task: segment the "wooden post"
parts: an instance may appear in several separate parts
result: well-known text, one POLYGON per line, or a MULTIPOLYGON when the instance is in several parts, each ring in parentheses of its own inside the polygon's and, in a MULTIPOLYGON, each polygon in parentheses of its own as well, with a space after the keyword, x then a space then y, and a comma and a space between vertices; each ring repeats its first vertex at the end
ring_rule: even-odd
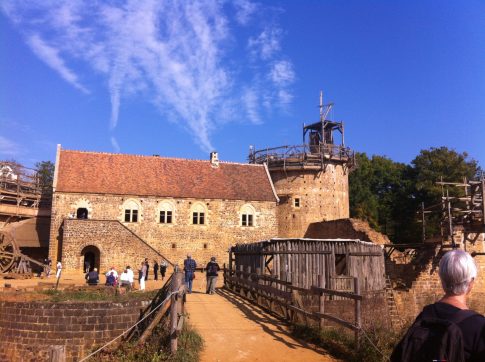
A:
POLYGON ((233 249, 234 248, 230 247, 229 252, 229 273, 230 277, 232 275, 233 267, 233 249))
POLYGON ((224 263, 223 266, 223 284, 226 288, 227 287, 226 284, 226 263, 224 263))
POLYGON ((65 347, 64 345, 53 345, 55 346, 50 346, 50 355, 49 362, 66 362, 65 347))
MULTIPOLYGON (((245 294, 244 287, 241 282, 239 287, 240 295, 244 297, 245 297, 245 294)), ((242 272, 243 272, 243 265, 239 265, 239 271, 242 272)), ((241 273, 238 277, 240 279, 244 279, 244 277, 241 273)))
MULTIPOLYGON (((171 333, 170 338, 170 343, 171 353, 175 353, 177 350, 177 334, 178 314, 177 301, 178 297, 176 293, 171 296, 170 317, 170 329, 171 333)), ((178 292, 180 284, 180 280, 178 276, 178 265, 174 265, 174 272, 171 285, 170 292, 178 292)))
MULTIPOLYGON (((261 275, 261 268, 259 267, 260 268, 256 268, 256 273, 258 276, 257 282, 259 286, 260 283, 261 285, 261 280, 259 278, 261 275)), ((261 298, 258 292, 256 295, 257 304, 259 305, 263 305, 262 304, 261 298)))
MULTIPOLYGON (((360 348, 360 341, 361 319, 361 302, 359 299, 355 299, 355 325, 360 329, 355 331, 355 337, 356 349, 360 348)), ((361 293, 360 288, 360 284, 359 280, 356 276, 354 279, 354 293, 358 295, 362 294, 361 293)))
MULTIPOLYGON (((325 297, 324 293, 320 293, 319 300, 319 312, 322 314, 324 314, 324 309, 325 311, 324 304, 325 297)), ((325 288, 325 279, 323 275, 318 275, 318 286, 321 288, 325 288)), ((320 328, 323 328, 324 326, 324 318, 320 318, 320 328)))

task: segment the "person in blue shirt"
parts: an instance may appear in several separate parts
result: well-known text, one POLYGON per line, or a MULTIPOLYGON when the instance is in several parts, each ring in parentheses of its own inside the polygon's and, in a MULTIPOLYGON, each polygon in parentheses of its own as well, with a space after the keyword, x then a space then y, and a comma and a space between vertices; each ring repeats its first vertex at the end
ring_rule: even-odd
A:
POLYGON ((196 263, 194 259, 192 259, 191 254, 187 254, 187 258, 184 261, 185 282, 187 286, 189 295, 192 291, 192 286, 193 280, 195 277, 194 273, 196 268, 196 263))

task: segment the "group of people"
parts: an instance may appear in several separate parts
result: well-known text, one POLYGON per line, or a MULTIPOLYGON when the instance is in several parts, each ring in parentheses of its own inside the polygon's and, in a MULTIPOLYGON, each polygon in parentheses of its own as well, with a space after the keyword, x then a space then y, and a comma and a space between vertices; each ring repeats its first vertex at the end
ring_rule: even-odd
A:
MULTIPOLYGON (((134 278, 134 274, 130 266, 126 266, 120 276, 114 267, 111 267, 109 271, 105 274, 106 280, 105 285, 114 287, 118 286, 125 287, 129 290, 133 288, 134 278)), ((86 282, 90 285, 99 285, 99 273, 97 267, 92 269, 88 269, 88 271, 85 275, 86 282)))
MULTIPOLYGON (((220 270, 220 268, 216 261, 216 257, 212 257, 208 263, 205 268, 206 272, 206 293, 211 295, 215 293, 216 284, 217 284, 218 273, 220 270)), ((184 265, 185 283, 187 287, 187 291, 189 294, 192 293, 193 280, 195 279, 195 271, 197 267, 196 261, 192 258, 191 254, 187 254, 187 257, 184 261, 184 265)))
MULTIPOLYGON (((150 266, 149 262, 147 257, 142 263, 141 261, 139 272, 138 279, 140 286, 140 290, 145 290, 145 283, 148 279, 150 266)), ((155 259, 153 262, 153 269, 154 279, 156 282, 160 271, 161 279, 164 280, 168 264, 164 259, 159 265, 155 259)))

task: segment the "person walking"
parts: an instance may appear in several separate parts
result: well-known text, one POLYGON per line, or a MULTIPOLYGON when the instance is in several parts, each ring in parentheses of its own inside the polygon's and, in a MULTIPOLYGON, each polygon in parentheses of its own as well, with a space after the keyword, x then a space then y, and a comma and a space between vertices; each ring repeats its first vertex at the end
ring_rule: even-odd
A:
POLYGON ((218 276, 218 272, 220 268, 216 261, 216 257, 211 257, 211 261, 207 264, 206 269, 206 274, 207 284, 206 293, 211 295, 215 293, 215 290, 218 276))
POLYGON ((185 282, 187 286, 188 289, 188 293, 191 294, 192 290, 193 280, 195 277, 196 261, 192 258, 190 253, 189 253, 184 261, 185 282))
POLYGON ((142 262, 141 265, 139 272, 139 280, 140 290, 145 290, 145 284, 147 269, 146 262, 142 262))
POLYGON ((153 269, 154 271, 154 280, 158 280, 158 277, 159 265, 155 259, 154 261, 153 269))
POLYGON ((167 268, 167 264, 165 260, 163 260, 160 266, 160 272, 162 279, 163 281, 166 273, 167 268))
POLYGON ((149 265, 148 258, 145 258, 146 271, 145 276, 145 281, 148 280, 149 265))
POLYGON ((471 255, 462 250, 453 250, 444 254, 439 263, 439 275, 444 292, 444 296, 436 303, 426 306, 416 319, 403 338, 395 348, 390 358, 391 362, 406 361, 418 362, 423 361, 485 361, 485 317, 469 309, 467 305, 467 299, 474 285, 477 275, 477 268, 471 255))

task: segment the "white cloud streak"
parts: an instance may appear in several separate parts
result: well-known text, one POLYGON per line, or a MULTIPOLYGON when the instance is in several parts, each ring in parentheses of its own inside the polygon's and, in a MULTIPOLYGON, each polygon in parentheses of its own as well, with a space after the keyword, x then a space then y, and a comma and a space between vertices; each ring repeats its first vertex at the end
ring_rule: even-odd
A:
POLYGON ((111 144, 115 152, 118 153, 120 152, 120 147, 115 137, 112 136, 110 139, 111 144))
POLYGON ((21 152, 21 146, 16 143, 6 138, 7 137, 0 136, 0 155, 3 155, 7 157, 13 157, 19 155, 21 152))
MULTIPOLYGON (((237 118, 244 117, 252 123, 260 123, 269 107, 288 103, 291 98, 290 86, 295 77, 291 62, 281 60, 281 45, 282 33, 277 26, 268 26, 261 14, 265 9, 260 5, 248 0, 237 0, 232 5, 215 0, 195 1, 128 0, 113 2, 88 2, 80 0, 16 2, 7 0, 2 5, 3 12, 13 20, 28 40, 28 44, 39 58, 58 72, 62 78, 79 90, 87 92, 75 72, 82 74, 78 64, 83 64, 105 78, 110 94, 111 107, 110 128, 116 128, 119 119, 122 100, 128 97, 140 96, 153 102, 162 114, 186 128, 204 151, 213 150, 211 135, 218 124, 242 120, 237 118), (247 59, 231 58, 231 52, 238 43, 249 48, 247 59), (254 23, 251 37, 240 40, 237 25, 247 26, 254 23), (242 116, 240 112, 231 112, 230 109, 243 109, 242 116), (231 13, 235 18, 235 23, 230 20, 231 13)), ((111 138, 112 147, 117 148, 116 140, 111 138)))
POLYGON ((87 94, 89 91, 79 83, 77 75, 66 66, 62 58, 60 57, 58 49, 52 47, 47 44, 41 39, 39 35, 33 35, 27 41, 30 46, 35 54, 41 59, 50 67, 58 73, 65 80, 76 88, 87 94))

